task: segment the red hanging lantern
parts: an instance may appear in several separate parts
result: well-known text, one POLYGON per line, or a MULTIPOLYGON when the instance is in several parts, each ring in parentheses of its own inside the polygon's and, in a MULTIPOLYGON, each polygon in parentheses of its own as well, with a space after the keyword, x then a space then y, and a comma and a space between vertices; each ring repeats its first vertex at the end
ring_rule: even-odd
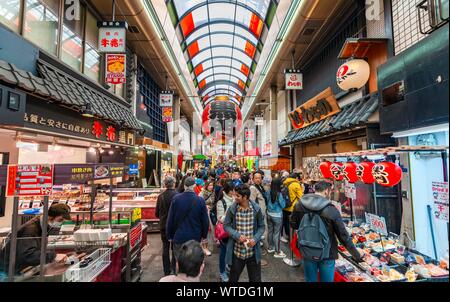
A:
POLYGON ((396 185, 401 182, 402 176, 402 168, 397 165, 393 163, 389 162, 381 162, 373 167, 372 173, 377 183, 383 186, 387 187, 391 187, 396 185))
POLYGON ((326 179, 330 179, 333 178, 333 175, 332 175, 330 170, 332 163, 328 161, 325 161, 321 162, 319 167, 323 177, 326 179))
POLYGON ((330 171, 334 179, 341 181, 344 179, 344 165, 340 162, 335 162, 331 164, 330 171))
POLYGON ((361 181, 366 184, 372 184, 376 181, 372 173, 373 167, 376 165, 372 162, 366 161, 368 162, 364 162, 360 163, 357 167, 357 171, 356 172, 359 179, 361 181))
POLYGON ((346 180, 350 183, 355 183, 358 181, 357 170, 357 164, 353 162, 348 162, 344 164, 344 168, 343 173, 345 181, 346 180))

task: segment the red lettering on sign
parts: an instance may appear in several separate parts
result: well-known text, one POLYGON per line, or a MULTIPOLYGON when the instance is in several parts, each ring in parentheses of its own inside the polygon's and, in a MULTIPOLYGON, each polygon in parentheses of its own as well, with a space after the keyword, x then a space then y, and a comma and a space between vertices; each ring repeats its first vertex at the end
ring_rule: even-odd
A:
POLYGON ((100 138, 103 132, 103 127, 99 121, 95 121, 93 124, 92 134, 98 139, 100 138))

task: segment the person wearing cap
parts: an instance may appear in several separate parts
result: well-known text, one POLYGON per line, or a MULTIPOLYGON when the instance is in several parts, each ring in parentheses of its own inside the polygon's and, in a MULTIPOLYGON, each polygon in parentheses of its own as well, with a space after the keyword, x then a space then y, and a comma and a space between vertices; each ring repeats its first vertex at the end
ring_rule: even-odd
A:
POLYGON ((166 229, 167 239, 172 240, 175 257, 176 259, 182 244, 190 240, 194 240, 198 242, 207 238, 209 227, 209 220, 207 208, 204 199, 200 197, 194 192, 195 180, 191 177, 186 177, 184 184, 184 192, 175 195, 171 204, 167 220, 166 229))
MULTIPOLYGON (((26 223, 18 230, 17 237, 16 272, 17 273, 30 266, 35 266, 40 265, 41 247, 42 227, 45 222, 43 220, 43 216, 37 216, 26 223)), ((70 209, 67 205, 63 204, 54 204, 48 208, 47 232, 47 236, 51 233, 60 228, 63 222, 71 220, 70 209)), ((47 252, 46 257, 46 263, 50 263, 54 261, 56 257, 55 252, 47 252)), ((7 257, 8 259, 9 251, 8 246, 5 250, 8 252, 7 257)), ((9 263, 5 263, 5 268, 9 267, 9 263)))
MULTIPOLYGON (((170 207, 174 197, 178 193, 175 189, 175 179, 171 176, 169 176, 164 179, 164 185, 166 189, 163 193, 158 196, 155 212, 156 217, 159 218, 159 225, 161 237, 163 244, 163 254, 162 254, 164 274, 166 276, 170 274, 175 271, 175 260, 172 252, 172 262, 170 256, 170 243, 166 235, 166 227, 167 219, 170 207)), ((172 249, 173 252, 173 246, 172 249)))

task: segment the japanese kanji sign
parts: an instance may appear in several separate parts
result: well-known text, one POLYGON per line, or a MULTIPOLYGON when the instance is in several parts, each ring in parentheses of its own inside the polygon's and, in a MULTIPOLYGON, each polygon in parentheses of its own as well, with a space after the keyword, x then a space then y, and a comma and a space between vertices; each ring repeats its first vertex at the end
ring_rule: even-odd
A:
POLYGON ((172 117, 172 107, 162 107, 162 116, 163 122, 172 122, 173 118, 172 117))
POLYGON ((449 191, 448 182, 432 182, 433 205, 433 211, 436 218, 440 220, 449 221, 449 191))
POLYGON ((7 173, 7 185, 6 196, 10 197, 17 196, 47 196, 51 194, 53 183, 53 165, 9 165, 7 173))
MULTIPOLYGON (((101 53, 126 53, 126 27, 110 27, 109 23, 105 23, 107 27, 99 27, 99 43, 98 48, 101 53)), ((121 23, 116 23, 119 25, 121 23)))
POLYGON ((160 94, 159 98, 160 106, 163 107, 172 107, 173 105, 173 93, 172 93, 168 91, 164 91, 160 94))
POLYGON ((126 54, 106 54, 106 65, 105 79, 106 83, 115 84, 113 85, 119 84, 126 83, 126 54))

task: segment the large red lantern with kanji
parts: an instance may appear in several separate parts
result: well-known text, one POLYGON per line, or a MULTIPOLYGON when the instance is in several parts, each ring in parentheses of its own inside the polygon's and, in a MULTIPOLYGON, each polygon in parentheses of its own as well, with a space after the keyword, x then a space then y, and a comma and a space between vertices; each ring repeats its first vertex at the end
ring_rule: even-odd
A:
MULTIPOLYGON (((233 124, 236 129, 236 133, 240 133, 239 132, 242 126, 242 113, 238 105, 233 102, 229 100, 215 100, 205 106, 202 115, 202 130, 204 135, 208 137, 212 134, 211 132, 211 128, 215 128, 216 131, 220 130, 222 126, 221 121, 233 121, 233 124)), ((228 124, 226 122, 225 124, 226 129, 228 124)))
POLYGON ((344 168, 343 173, 345 181, 346 180, 350 183, 355 183, 358 181, 357 170, 357 164, 353 162, 348 162, 344 164, 344 168))
POLYGON ((376 181, 372 173, 373 167, 376 165, 372 162, 368 161, 360 163, 357 167, 357 175, 360 181, 361 181, 366 184, 372 184, 376 181))
POLYGON ((342 181, 344 178, 344 165, 340 162, 334 162, 330 167, 330 171, 334 179, 338 181, 342 181))
POLYGON ((401 181, 402 177, 402 169, 397 164, 389 162, 382 162, 377 164, 373 167, 372 172, 376 182, 382 186, 389 187, 395 186, 401 181))
POLYGON ((321 161, 319 168, 324 179, 329 179, 333 178, 333 175, 332 175, 330 170, 332 163, 328 161, 323 161, 322 163, 321 161))

